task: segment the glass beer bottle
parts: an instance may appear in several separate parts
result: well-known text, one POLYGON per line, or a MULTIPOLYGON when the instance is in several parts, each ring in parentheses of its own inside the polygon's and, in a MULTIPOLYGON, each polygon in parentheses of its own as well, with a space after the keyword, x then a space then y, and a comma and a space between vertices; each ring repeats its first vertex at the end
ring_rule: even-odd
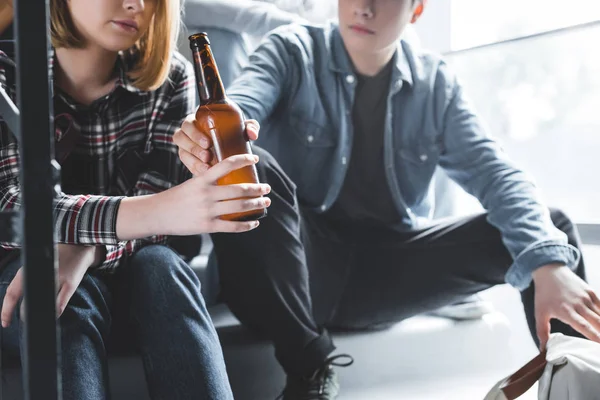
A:
MULTIPOLYGON (((252 154, 250 143, 246 140, 243 112, 234 102, 227 98, 217 66, 213 56, 208 38, 205 33, 198 33, 189 37, 200 101, 199 107, 195 116, 195 125, 201 132, 210 134, 216 158, 219 162, 228 157, 239 154, 252 154)), ((218 180, 218 185, 225 185, 245 183, 259 183, 256 167, 252 165, 232 172, 218 180)), ((240 221, 255 220, 266 216, 266 209, 225 215, 221 219, 240 221)))

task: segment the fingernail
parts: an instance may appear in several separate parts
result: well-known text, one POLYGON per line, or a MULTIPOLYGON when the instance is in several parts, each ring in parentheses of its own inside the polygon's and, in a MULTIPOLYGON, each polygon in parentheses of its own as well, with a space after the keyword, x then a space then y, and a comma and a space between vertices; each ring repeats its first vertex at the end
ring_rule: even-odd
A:
POLYGON ((271 187, 269 186, 267 186, 265 190, 265 193, 268 194, 271 192, 271 187))
POLYGON ((209 142, 205 139, 201 139, 200 143, 202 147, 207 148, 209 147, 209 142))
POLYGON ((6 321, 3 320, 2 319, 1 324, 3 328, 7 328, 8 325, 6 321))
POLYGON ((266 198, 265 203, 267 208, 268 207, 271 205, 271 200, 270 198, 266 198))
POLYGON ((259 156, 258 155, 254 155, 254 159, 256 163, 257 162, 259 161, 259 156))
POLYGON ((260 224, 260 222, 258 221, 254 221, 253 225, 253 229, 257 228, 260 224))

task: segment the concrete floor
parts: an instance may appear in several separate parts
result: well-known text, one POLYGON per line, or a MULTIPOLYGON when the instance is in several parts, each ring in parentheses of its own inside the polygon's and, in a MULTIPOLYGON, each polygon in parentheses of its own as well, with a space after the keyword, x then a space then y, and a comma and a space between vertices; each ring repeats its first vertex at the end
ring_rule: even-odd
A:
MULTIPOLYGON (((339 400, 481 400, 495 383, 516 370, 536 355, 537 351, 530 337, 518 293, 512 288, 506 285, 493 288, 483 293, 482 296, 493 303, 496 309, 506 316, 510 322, 511 333, 508 350, 511 364, 497 369, 493 368, 485 369, 478 367, 469 372, 456 375, 452 371, 432 373, 428 376, 414 377, 407 379, 400 379, 392 384, 379 386, 365 390, 345 391, 339 400)), ((600 246, 585 246, 584 251, 589 281, 593 288, 600 292, 600 246)), ((532 400, 537 399, 537 386, 535 386, 519 399, 532 400)))

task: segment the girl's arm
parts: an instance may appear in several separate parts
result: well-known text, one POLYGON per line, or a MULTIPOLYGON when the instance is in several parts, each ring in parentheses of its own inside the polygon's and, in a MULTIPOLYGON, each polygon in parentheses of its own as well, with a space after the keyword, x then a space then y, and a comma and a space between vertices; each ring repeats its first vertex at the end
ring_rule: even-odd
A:
MULTIPOLYGON (((255 223, 222 221, 218 217, 225 214, 266 207, 265 199, 257 199, 268 190, 268 185, 248 185, 244 187, 218 187, 215 180, 232 170, 257 162, 254 158, 243 156, 228 160, 201 177, 196 178, 177 186, 191 176, 181 164, 172 137, 180 122, 194 107, 191 67, 179 56, 180 67, 166 86, 173 90, 163 93, 168 100, 164 109, 156 113, 156 118, 152 123, 152 150, 146 156, 149 160, 130 196, 69 195, 61 193, 55 202, 56 234, 59 243, 89 245, 106 245, 121 253, 132 245, 125 241, 159 235, 185 235, 219 231, 237 232, 255 228, 255 223), (249 200, 230 200, 241 197, 255 197, 249 200)), ((19 157, 17 142, 0 119, 0 210, 20 210, 19 157)), ((0 67, 0 83, 3 90, 8 90, 3 71, 0 67)), ((18 247, 17 243, 4 243, 10 247, 18 247)))

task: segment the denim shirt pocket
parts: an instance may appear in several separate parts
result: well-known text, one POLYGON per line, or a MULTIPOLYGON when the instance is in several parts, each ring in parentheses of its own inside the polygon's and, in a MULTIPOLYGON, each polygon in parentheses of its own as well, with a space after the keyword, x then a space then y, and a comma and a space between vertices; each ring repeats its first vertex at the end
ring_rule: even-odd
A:
POLYGON ((437 164, 440 154, 440 148, 438 144, 429 142, 430 143, 420 143, 417 145, 406 145, 401 147, 398 151, 399 154, 402 159, 418 167, 426 167, 433 164, 437 164))
POLYGON ((332 162, 336 147, 336 142, 333 130, 327 126, 323 126, 314 121, 308 120, 304 117, 291 116, 289 120, 290 139, 286 141, 286 145, 291 147, 285 151, 285 157, 278 160, 290 178, 296 183, 298 196, 306 205, 317 205, 321 203, 331 182, 332 162))
POLYGON ((409 144, 405 145, 398 149, 399 162, 396 162, 396 172, 399 178, 400 186, 400 190, 404 197, 409 207, 420 204, 425 199, 440 156, 440 148, 438 144, 430 142, 421 142, 423 143, 409 144))
POLYGON ((300 116, 292 115, 290 118, 290 125, 292 133, 297 140, 302 144, 310 148, 327 147, 331 147, 335 145, 335 140, 331 134, 331 130, 326 127, 321 125, 314 121, 308 120, 300 116))

